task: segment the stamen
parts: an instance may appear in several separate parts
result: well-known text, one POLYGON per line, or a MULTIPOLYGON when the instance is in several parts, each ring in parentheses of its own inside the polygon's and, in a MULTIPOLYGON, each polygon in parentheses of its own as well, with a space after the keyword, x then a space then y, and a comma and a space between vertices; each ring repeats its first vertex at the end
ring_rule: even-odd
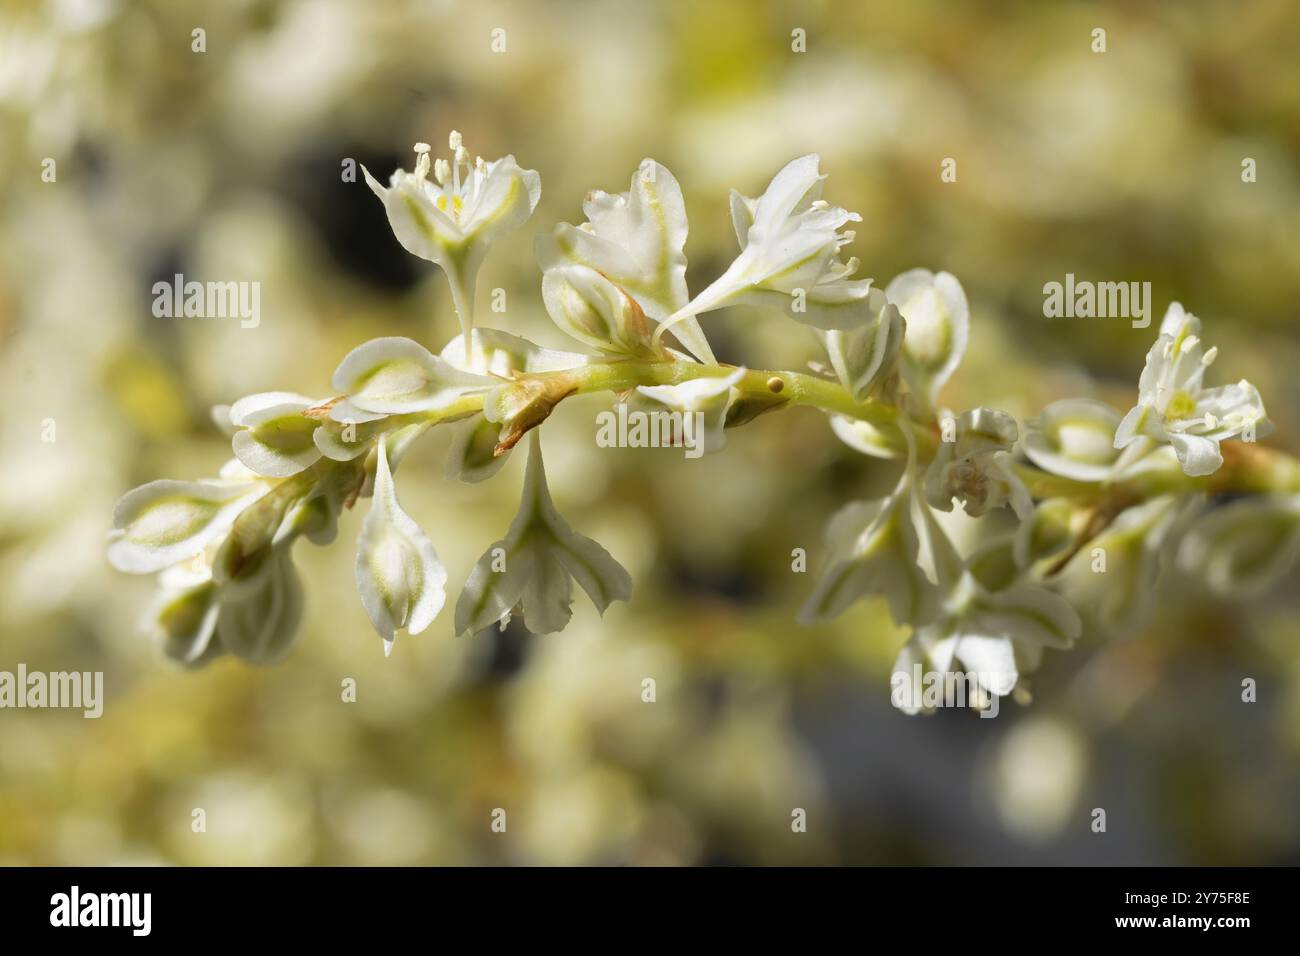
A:
POLYGON ((443 158, 438 158, 434 164, 434 175, 436 180, 439 185, 445 185, 447 179, 450 174, 450 168, 447 160, 443 158))
POLYGON ((1214 362, 1217 357, 1217 345, 1209 349, 1203 356, 1201 360, 1203 366, 1208 367, 1214 362))
POLYGON ((424 142, 417 142, 414 146, 414 151, 418 154, 425 154, 430 152, 431 148, 429 144, 424 142))
POLYGON ((458 131, 452 130, 449 135, 448 141, 450 150, 454 153, 461 148, 463 140, 462 134, 458 131))
POLYGON ((465 149, 462 145, 457 145, 454 150, 454 156, 452 164, 453 178, 453 189, 455 194, 459 195, 461 191, 460 168, 462 164, 467 164, 467 159, 468 155, 465 149))

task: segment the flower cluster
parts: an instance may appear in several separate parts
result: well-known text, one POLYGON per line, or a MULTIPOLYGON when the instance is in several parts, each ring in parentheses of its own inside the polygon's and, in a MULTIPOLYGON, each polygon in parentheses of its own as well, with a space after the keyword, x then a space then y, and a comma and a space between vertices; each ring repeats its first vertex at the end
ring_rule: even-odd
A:
POLYGON ((446 475, 469 483, 490 479, 527 435, 527 459, 518 516, 473 566, 454 606, 454 631, 474 634, 516 616, 535 634, 562 630, 570 620, 575 581, 599 611, 631 597, 631 577, 601 545, 571 528, 552 503, 538 429, 567 396, 603 391, 654 408, 701 416, 704 452, 722 449, 726 430, 787 404, 816 406, 845 445, 898 470, 888 495, 845 505, 828 523, 824 572, 799 616, 809 626, 835 617, 859 600, 883 596, 896 623, 911 630, 895 664, 897 706, 910 713, 925 709, 919 683, 923 674, 970 671, 984 703, 1013 692, 1047 649, 1067 649, 1089 624, 1122 632, 1144 619, 1160 570, 1172 565, 1223 592, 1266 587, 1300 551, 1300 489, 1290 472, 1268 491, 1205 514, 1205 501, 1233 487, 1249 467, 1226 468, 1221 442, 1253 441, 1269 427, 1258 391, 1246 381, 1209 389, 1202 382, 1218 351, 1201 347, 1201 323, 1175 303, 1169 309, 1141 376, 1137 404, 1126 416, 1094 398, 1062 399, 1023 425, 1005 411, 980 406, 955 414, 940 407, 940 392, 959 367, 968 346, 972 311, 960 282, 949 273, 912 269, 878 289, 843 252, 862 217, 821 198, 826 178, 815 154, 790 161, 757 199, 731 192, 730 212, 740 250, 732 263, 694 298, 686 287, 686 207, 677 181, 665 166, 646 158, 624 193, 589 192, 581 225, 560 224, 535 239, 542 306, 576 351, 549 350, 503 330, 474 327, 474 277, 494 240, 528 219, 540 198, 540 178, 510 158, 470 161, 459 133, 450 134, 451 159, 431 160, 429 146, 417 143, 415 170, 394 172, 386 188, 365 172, 404 248, 444 269, 463 331, 436 353, 409 338, 374 338, 342 358, 325 397, 265 391, 213 412, 231 438, 234 457, 213 481, 154 481, 122 497, 115 512, 108 557, 123 572, 159 574, 162 594, 152 619, 170 657, 197 666, 226 652, 259 664, 284 658, 301 619, 303 591, 289 553, 299 536, 321 545, 333 541, 341 512, 369 497, 354 565, 361 603, 388 653, 398 632, 424 632, 446 603, 447 573, 432 542, 400 505, 394 476, 407 449, 430 428, 446 425, 454 434, 446 475), (769 308, 811 329, 827 359, 810 373, 757 371, 719 364, 699 317, 737 302, 769 308), (960 547, 951 529, 957 506, 984 531, 960 547), (1098 553, 1124 571, 1098 575, 1098 553))

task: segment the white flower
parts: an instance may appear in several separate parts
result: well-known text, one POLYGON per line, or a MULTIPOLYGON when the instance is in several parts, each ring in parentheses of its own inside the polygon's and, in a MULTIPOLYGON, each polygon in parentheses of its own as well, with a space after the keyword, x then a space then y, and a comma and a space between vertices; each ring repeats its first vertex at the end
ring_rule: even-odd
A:
POLYGON ((1018 435, 1017 423, 1008 413, 986 408, 977 408, 963 413, 955 422, 954 441, 941 441, 925 476, 926 499, 931 506, 943 511, 951 511, 954 497, 961 500, 967 514, 977 518, 990 509, 1009 503, 1019 518, 1026 519, 1032 510, 1032 500, 1027 488, 1013 470, 1011 452, 1018 435))
POLYGON ((956 670, 957 663, 974 676, 979 687, 988 694, 1003 696, 1013 691, 1021 672, 1036 668, 1044 648, 1068 649, 1081 632, 1081 622, 1073 607, 1062 597, 1037 585, 1015 583, 996 591, 984 587, 960 558, 926 506, 921 505, 923 551, 928 551, 927 562, 933 566, 940 594, 934 619, 920 623, 896 659, 893 682, 905 692, 894 696, 894 704, 910 715, 922 709, 924 675, 936 671, 944 674, 956 670))
POLYGON ((902 347, 903 375, 926 408, 934 406, 940 390, 959 365, 967 348, 969 333, 969 307, 960 282, 948 272, 935 273, 919 268, 900 274, 889 283, 885 291, 887 298, 897 306, 906 322, 906 333, 902 347))
MULTIPOLYGON (((371 413, 369 420, 385 415, 444 410, 466 395, 487 391, 499 384, 495 379, 465 371, 434 355, 413 340, 401 337, 386 337, 371 340, 352 350, 343 360, 335 371, 332 382, 334 389, 345 394, 351 407, 363 413, 371 413)), ((331 411, 331 417, 339 420, 339 412, 331 411)))
POLYGON ((937 594, 934 584, 919 564, 919 541, 914 510, 916 506, 910 478, 906 476, 891 495, 873 502, 854 502, 841 508, 828 523, 826 535, 831 557, 829 566, 798 616, 801 623, 806 625, 832 620, 857 601, 865 597, 882 596, 886 599, 896 624, 905 625, 930 617, 937 594))
POLYGON ((153 573, 195 556, 227 533, 239 514, 268 490, 264 484, 244 482, 193 482, 170 480, 155 480, 128 492, 114 508, 114 529, 109 534, 108 560, 119 571, 140 574, 153 573))
MULTIPOLYGON (((273 664, 283 659, 291 649, 302 617, 303 595, 301 583, 290 558, 288 546, 273 547, 270 556, 254 575, 236 582, 228 582, 220 587, 220 608, 216 622, 216 637, 222 649, 254 664, 273 664)), ((192 663, 200 663, 210 658, 215 649, 194 656, 192 663)))
POLYGON ((476 275, 492 241, 523 223, 531 215, 540 197, 540 176, 534 171, 520 168, 512 155, 486 163, 480 156, 471 163, 458 132, 453 131, 449 138, 452 160, 440 159, 431 163, 428 144, 416 144, 417 161, 414 172, 395 170, 386 189, 363 167, 367 183, 383 203, 396 237, 410 253, 439 265, 446 271, 463 332, 467 335, 472 327, 476 275))
POLYGON ((1249 597, 1266 591, 1293 567, 1300 553, 1300 494, 1264 496, 1230 502, 1200 517, 1180 543, 1177 564, 1186 572, 1197 574, 1217 593, 1224 596, 1249 597))
POLYGON ((446 477, 472 483, 481 482, 493 476, 504 466, 509 456, 509 450, 499 456, 495 451, 500 440, 501 424, 488 420, 483 414, 478 414, 452 426, 453 434, 445 469, 446 477))
POLYGON ((881 290, 872 288, 867 297, 868 321, 853 330, 832 330, 819 333, 826 347, 831 364, 841 382, 858 401, 863 401, 890 383, 897 371, 899 356, 905 333, 905 323, 899 311, 881 290))
MULTIPOLYGON (((681 189, 669 170, 651 159, 643 160, 634 174, 629 192, 613 195, 596 189, 589 193, 582 207, 589 220, 578 227, 562 222, 550 234, 537 237, 536 257, 545 274, 562 265, 582 265, 596 271, 634 301, 649 319, 660 324, 687 304, 685 243, 688 227, 681 189)), ((685 316, 673 331, 684 347, 703 363, 717 364, 710 347, 694 316, 685 316)))
POLYGON ((374 628, 384 641, 384 654, 390 654, 396 630, 404 629, 411 635, 419 634, 434 620, 444 604, 447 574, 431 542, 415 521, 403 511, 397 500, 386 448, 386 437, 381 437, 378 446, 373 500, 358 541, 355 575, 362 602, 374 628))
POLYGON ((233 450, 239 461, 256 474, 268 477, 283 478, 297 474, 320 459, 322 452, 312 439, 319 423, 302 413, 317 404, 316 400, 295 393, 283 392, 269 392, 247 396, 236 401, 229 409, 229 419, 235 430, 232 439, 233 450))
POLYGON ((854 233, 840 231, 847 223, 862 221, 860 216, 819 199, 825 176, 819 173, 820 156, 812 154, 791 161, 775 176, 761 197, 752 200, 733 191, 731 201, 732 220, 742 251, 726 272, 656 331, 656 338, 664 329, 714 309, 738 303, 779 307, 795 320, 822 329, 854 329, 870 318, 868 297, 871 279, 852 280, 858 260, 840 261, 840 249, 854 239, 854 233))
POLYGON ((1114 447, 1122 450, 1143 436, 1172 445, 1186 475, 1195 477, 1213 474, 1223 463, 1219 442, 1240 435, 1251 441, 1269 428, 1261 397, 1255 387, 1246 381, 1207 390, 1202 383, 1205 372, 1217 355, 1215 347, 1204 352, 1200 340, 1201 322, 1177 303, 1171 304, 1163 320, 1158 338, 1148 354, 1140 380, 1138 404, 1120 422, 1114 438, 1114 447))
POLYGON ((894 621, 914 628, 895 665, 895 704, 909 714, 920 711, 924 676, 932 671, 949 672, 957 661, 974 674, 979 685, 987 694, 1004 695, 1013 690, 1021 671, 1036 667, 1043 647, 1067 648, 1080 631, 1079 617, 1064 599, 1036 585, 1013 583, 996 591, 982 584, 957 553, 928 506, 915 491, 916 472, 910 459, 896 490, 881 502, 851 504, 835 516, 828 531, 833 562, 801 614, 803 624, 834 618, 859 598, 880 594, 888 600, 894 621))
POLYGON ((455 633, 474 633, 507 620, 516 607, 521 605, 525 625, 532 633, 548 633, 564 629, 571 615, 572 586, 575 579, 602 614, 612 601, 630 599, 631 577, 598 543, 573 531, 555 509, 547 487, 539 440, 533 433, 520 508, 505 538, 489 547, 474 567, 456 605, 455 633))
POLYGON ((1035 465, 1047 472, 1080 481, 1099 482, 1119 477, 1121 452, 1114 447, 1113 438, 1122 416, 1103 402, 1090 399, 1064 399, 1052 403, 1045 407, 1038 418, 1026 423, 1026 433, 1022 445, 1025 454, 1035 465))
POLYGON ((634 299, 596 270, 580 265, 563 265, 545 271, 542 288, 543 299, 548 313, 557 326, 576 339, 604 353, 634 357, 655 357, 658 353, 651 340, 651 328, 641 307, 634 299))
POLYGON ((160 636, 166 656, 189 666, 200 666, 225 652, 218 641, 214 640, 219 609, 219 589, 212 580, 210 567, 205 564, 199 569, 189 569, 182 565, 174 566, 160 575, 161 592, 149 614, 153 629, 160 636))
POLYGON ((728 375, 695 378, 675 385, 651 386, 638 386, 636 391, 639 395, 671 410, 686 415, 700 414, 704 430, 700 448, 705 453, 715 452, 725 446, 725 429, 727 412, 738 394, 735 387, 747 371, 744 367, 736 369, 728 375))

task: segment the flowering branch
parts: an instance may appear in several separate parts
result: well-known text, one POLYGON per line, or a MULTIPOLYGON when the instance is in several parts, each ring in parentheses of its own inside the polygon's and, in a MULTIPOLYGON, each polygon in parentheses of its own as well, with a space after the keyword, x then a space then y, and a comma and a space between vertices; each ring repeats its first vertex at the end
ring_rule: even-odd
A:
POLYGON ((539 437, 542 425, 570 396, 599 393, 700 422, 705 453, 722 448, 726 430, 778 409, 805 405, 826 414, 835 435, 861 454, 896 463, 898 481, 886 497, 847 504, 828 522, 825 572, 799 615, 806 625, 828 620, 859 599, 884 596, 897 623, 912 630, 894 668, 894 704, 911 714, 928 708, 922 677, 964 668, 973 675, 981 705, 1014 691, 1049 648, 1068 649, 1088 624, 1112 633, 1141 626, 1167 558, 1223 594, 1267 587, 1300 553, 1300 460, 1253 444, 1269 427, 1259 392, 1246 381, 1210 389, 1202 383, 1218 351, 1202 348, 1200 321, 1173 303, 1147 358, 1135 406, 1125 415, 1091 398, 1058 400, 1028 424, 984 406, 953 414, 939 406, 940 391, 962 362, 971 328, 968 303, 956 277, 915 268, 878 289, 840 255, 860 217, 820 198, 824 182, 815 154, 790 162, 756 200, 732 192, 731 214, 741 252, 720 277, 692 299, 685 283, 686 210, 676 179, 653 159, 641 162, 626 194, 589 193, 582 225, 560 224, 535 242, 546 312, 585 352, 547 350, 505 331, 474 327, 474 277, 493 240, 529 218, 540 196, 540 178, 508 158, 470 163, 459 134, 451 134, 449 162, 418 143, 415 172, 396 171, 387 188, 365 173, 404 248, 446 271, 463 332, 435 354, 409 338, 375 338, 343 357, 324 400, 282 391, 256 394, 214 411, 236 455, 213 481, 154 481, 127 494, 116 507, 108 557, 122 571, 159 574, 162 591, 154 618, 168 655, 194 666, 227 652, 259 664, 280 660, 290 651, 301 615, 302 591, 289 554, 298 537, 328 545, 343 509, 372 498, 358 543, 356 577, 363 606, 388 653, 398 632, 421 633, 444 607, 447 576, 432 542, 401 507, 394 477, 409 446, 433 426, 454 429, 448 476, 473 483, 491 478, 526 435, 529 454, 518 516, 473 567, 455 605, 455 631, 471 634, 521 614, 529 630, 549 633, 567 625, 575 581, 599 610, 632 596, 630 576, 602 546, 571 528, 551 502, 539 437), (717 363, 698 317, 742 302, 770 308, 810 328, 826 351, 826 363, 809 372, 752 370, 717 363), (981 521, 978 544, 959 553, 943 518, 956 504, 975 519, 1006 509, 1014 524, 981 521), (1206 512, 1205 502, 1231 496, 1231 504, 1206 512))

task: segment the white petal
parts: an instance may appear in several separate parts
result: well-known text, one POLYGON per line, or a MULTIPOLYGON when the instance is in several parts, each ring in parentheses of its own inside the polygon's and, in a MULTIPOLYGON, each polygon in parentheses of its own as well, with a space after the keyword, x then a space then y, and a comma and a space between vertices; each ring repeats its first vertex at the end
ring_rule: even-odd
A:
POLYGON ((363 175, 372 192, 382 201, 391 227, 400 244, 410 253, 428 261, 444 265, 448 260, 448 249, 457 247, 464 242, 464 235, 452 220, 438 208, 425 183, 400 169, 393 174, 390 187, 384 188, 363 165, 363 175))
POLYGON ((886 295, 899 309, 908 325, 903 343, 904 369, 914 387, 931 402, 935 401, 939 391, 961 362, 966 350, 969 333, 969 308, 963 289, 955 277, 945 272, 934 274, 924 269, 914 269, 895 278, 886 288, 886 295))
POLYGON ((475 328, 472 333, 471 360, 466 362, 463 334, 456 336, 441 351, 440 356, 443 360, 461 370, 485 376, 492 375, 507 378, 514 372, 534 373, 564 370, 584 366, 590 361, 589 356, 578 353, 554 350, 543 348, 524 338, 491 328, 475 328))
POLYGON ((819 172, 820 157, 816 154, 809 154, 791 161, 777 173, 755 205, 754 219, 749 238, 750 243, 761 243, 779 233, 791 216, 820 195, 820 185, 824 178, 819 172))
POLYGON ((116 569, 130 573, 152 573, 194 556, 227 532, 238 514, 266 490, 265 486, 241 483, 227 484, 158 480, 139 487, 126 494, 114 508, 114 530, 110 532, 109 561, 116 569))
POLYGON ((520 507, 505 539, 494 544, 480 557, 456 605, 456 633, 476 632, 495 624, 522 602, 525 627, 534 633, 549 633, 564 628, 571 614, 572 583, 575 579, 602 614, 613 600, 629 600, 632 582, 625 569, 596 542, 575 532, 555 510, 546 482, 539 440, 535 431, 531 434, 528 464, 520 507), (503 557, 504 571, 495 565, 503 557))
POLYGON ((733 189, 730 194, 730 205, 732 222, 741 251, 748 245, 748 233, 754 221, 754 213, 758 200, 745 197, 737 191, 733 189))
POLYGON ((899 457, 900 453, 892 444, 889 436, 867 422, 838 415, 830 415, 830 423, 833 431, 838 438, 851 448, 863 454, 878 458, 891 459, 899 457))
POLYGON ((874 291, 871 279, 852 280, 845 277, 827 281, 818 281, 817 274, 825 275, 824 271, 831 260, 829 256, 810 262, 811 276, 796 278, 749 289, 736 295, 728 304, 747 304, 777 309, 784 312, 791 319, 820 330, 855 330, 872 321, 876 314, 870 295, 874 291))
POLYGON ((600 273, 586 266, 571 264, 548 269, 543 276, 542 293, 545 307, 553 322, 565 333, 596 350, 615 355, 640 357, 653 355, 650 324, 640 306, 624 291, 600 273))
POLYGON ((308 405, 294 402, 261 408, 246 412, 239 418, 243 427, 232 437, 232 447, 236 456, 246 467, 263 476, 285 478, 298 473, 316 462, 322 455, 312 438, 318 426, 316 421, 301 414, 308 405))
POLYGON ((966 670, 974 673, 977 684, 987 692, 1001 696, 1008 694, 1014 687, 1019 677, 1012 642, 1005 638, 963 633, 958 637, 954 653, 966 670))
POLYGON ((871 289, 866 299, 869 318, 861 327, 850 331, 833 330, 825 333, 824 340, 831 363, 842 384, 860 401, 867 398, 893 375, 896 369, 905 329, 901 314, 880 289, 871 289))
POLYGON ((306 409, 316 403, 312 398, 296 393, 280 391, 274 391, 245 396, 230 406, 227 414, 232 427, 245 427, 248 423, 246 419, 249 415, 279 406, 291 405, 306 409))
POLYGON ((859 599, 874 596, 886 597, 895 622, 901 625, 913 623, 926 617, 936 596, 936 591, 919 566, 919 543, 910 494, 903 493, 889 497, 877 506, 842 508, 830 522, 827 535, 832 551, 832 562, 798 615, 801 623, 811 624, 833 619, 859 599), (851 522, 863 522, 846 553, 845 545, 852 533, 851 522))
POLYGON ((374 430, 358 424, 350 426, 346 423, 320 424, 312 434, 313 443, 323 456, 332 460, 342 462, 353 460, 369 449, 374 430))
POLYGON ((218 612, 217 589, 210 579, 181 591, 165 591, 151 613, 154 628, 161 638, 166 656, 189 666, 197 666, 220 653, 220 647, 214 648, 212 639, 215 633, 218 612))
POLYGON ((980 633, 1058 648, 1068 647, 1081 633, 1081 621, 1077 613, 1065 598, 1037 585, 1022 584, 980 597, 980 610, 971 617, 975 623, 971 626, 980 633))
POLYGON ((1117 457, 1114 441, 1121 417, 1110 406, 1098 401, 1087 399, 1067 399, 1052 403, 1045 408, 1037 421, 1030 423, 1023 443, 1024 454, 1038 467, 1051 473, 1083 481, 1100 481, 1109 476, 1117 457))
POLYGON ((496 380, 457 369, 410 339, 400 337, 377 338, 357 347, 344 358, 332 377, 334 390, 347 394, 352 404, 365 411, 394 414, 441 410, 464 395, 487 390, 497 385, 496 380))
POLYGON ((540 177, 536 171, 523 169, 517 165, 512 155, 492 162, 471 206, 462 213, 461 229, 470 240, 490 241, 520 225, 527 220, 539 201, 541 189, 540 177))
POLYGON ((216 625, 217 636, 223 649, 254 664, 265 665, 281 661, 291 650, 302 617, 303 605, 302 587, 295 569, 286 552, 278 552, 271 560, 267 571, 256 579, 256 585, 240 593, 237 599, 224 594, 216 625))
POLYGON ((493 543, 476 562, 457 601, 454 628, 457 635, 477 633, 495 625, 509 615, 521 600, 532 569, 532 554, 524 549, 509 552, 510 541, 502 540, 493 543), (500 556, 504 556, 505 565, 503 570, 498 569, 500 556))
POLYGON ((1172 432, 1169 436, 1169 440, 1175 451, 1185 474, 1191 477, 1207 476, 1214 473, 1222 465, 1223 460, 1218 441, 1193 434, 1172 432))
POLYGON ((1176 340, 1187 335, 1201 335, 1201 323, 1197 317, 1185 311, 1184 307, 1179 302, 1171 302, 1159 328, 1159 336, 1167 336, 1176 340))
POLYGON ((654 386, 637 386, 637 392, 674 409, 684 411, 702 411, 722 400, 743 377, 747 370, 741 366, 727 376, 710 376, 691 379, 676 385, 654 386))
POLYGON ((1117 426, 1112 446, 1117 449, 1123 449, 1143 435, 1148 433, 1148 423, 1156 414, 1150 406, 1139 404, 1130 409, 1117 426))
POLYGON ((382 420, 389 416, 385 413, 378 413, 365 411, 352 404, 349 400, 343 398, 336 401, 329 408, 329 419, 344 425, 349 423, 360 425, 382 420))
POLYGON ((472 483, 480 482, 494 476, 504 465, 510 454, 495 455, 495 448, 499 440, 501 426, 497 423, 489 421, 482 415, 477 415, 454 425, 453 437, 447 460, 446 477, 472 483))

